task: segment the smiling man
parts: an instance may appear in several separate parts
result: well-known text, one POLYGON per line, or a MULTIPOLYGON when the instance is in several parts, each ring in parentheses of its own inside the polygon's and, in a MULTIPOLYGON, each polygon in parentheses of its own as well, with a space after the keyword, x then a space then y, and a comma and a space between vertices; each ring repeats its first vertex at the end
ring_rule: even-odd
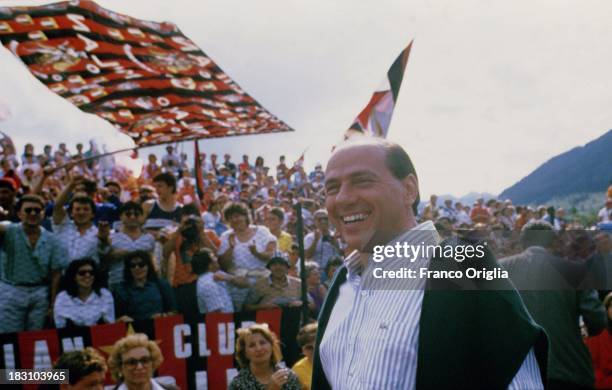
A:
MULTIPOLYGON (((440 243, 434 226, 430 221, 417 226, 415 217, 419 194, 416 172, 406 152, 399 145, 380 139, 362 138, 338 147, 329 161, 325 175, 326 205, 331 222, 339 231, 350 250, 357 250, 361 255, 349 256, 336 275, 321 311, 314 360, 313 389, 336 389, 511 388, 543 388, 539 367, 546 367, 546 339, 541 329, 532 322, 515 290, 507 283, 502 285, 505 291, 453 291, 442 289, 431 280, 415 279, 398 286, 391 283, 373 288, 364 283, 372 272, 373 261, 369 257, 376 245, 392 245, 398 242, 414 245, 440 243)), ((429 267, 435 267, 436 262, 422 259, 429 267)))
POLYGON ((44 216, 44 202, 40 197, 33 195, 24 195, 16 206, 21 223, 0 224, 0 333, 42 329, 47 310, 52 307, 58 288, 61 271, 65 266, 67 253, 57 236, 44 229, 40 226, 44 216))

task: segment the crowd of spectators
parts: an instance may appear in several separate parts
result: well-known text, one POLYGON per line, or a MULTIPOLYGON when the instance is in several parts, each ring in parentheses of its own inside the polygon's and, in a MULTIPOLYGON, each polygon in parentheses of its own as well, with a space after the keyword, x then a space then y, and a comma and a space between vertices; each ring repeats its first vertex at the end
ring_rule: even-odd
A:
MULTIPOLYGON (((63 142, 56 150, 48 144, 40 154, 29 143, 18 158, 14 145, 5 138, 0 159, 0 260, 0 333, 39 329, 48 326, 60 327, 148 319, 181 313, 187 321, 197 320, 204 313, 263 309, 301 306, 301 273, 296 232, 297 218, 295 205, 300 202, 304 225, 305 273, 311 317, 315 320, 335 271, 342 263, 345 246, 329 220, 324 204, 324 171, 319 163, 308 173, 300 162, 288 165, 284 156, 271 166, 258 156, 253 164, 247 154, 236 164, 227 153, 220 162, 214 153, 200 155, 204 191, 198 194, 194 168, 185 155, 168 146, 163 157, 149 154, 140 175, 136 177, 114 163, 112 157, 92 158, 101 153, 93 142, 87 152, 80 143, 72 153, 63 142)), ((509 200, 479 199, 469 205, 447 199, 441 202, 433 195, 417 216, 420 221, 432 220, 443 237, 464 231, 475 231, 493 242, 497 257, 517 255, 522 249, 518 240, 502 240, 532 223, 545 223, 558 234, 575 229, 589 229, 570 219, 562 208, 515 205, 509 200)), ((610 244, 609 232, 594 237, 590 254, 600 253, 609 258, 610 244)), ((612 220, 612 185, 598 217, 599 227, 608 226, 612 220)))

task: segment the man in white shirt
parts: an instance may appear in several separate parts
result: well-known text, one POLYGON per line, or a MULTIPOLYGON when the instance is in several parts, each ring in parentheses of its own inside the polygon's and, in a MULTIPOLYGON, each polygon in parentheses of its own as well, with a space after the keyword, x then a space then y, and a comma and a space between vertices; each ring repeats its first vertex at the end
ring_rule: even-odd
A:
MULTIPOLYGON (((75 176, 56 199, 53 211, 52 220, 53 231, 68 251, 68 259, 67 264, 74 260, 88 257, 93 259, 99 263, 101 246, 98 235, 99 231, 97 227, 93 224, 95 213, 95 204, 93 200, 83 192, 74 192, 76 187, 82 182, 83 178, 80 176, 75 176), (67 211, 64 206, 67 202, 68 198, 71 194, 73 195, 67 211)), ((100 225, 103 230, 103 234, 110 230, 110 223, 100 221, 100 225)))
POLYGON ((165 172, 170 172, 176 174, 180 166, 180 161, 178 156, 174 154, 174 147, 170 145, 166 147, 167 154, 162 157, 162 166, 165 172))
POLYGON ((327 210, 318 210, 313 214, 315 227, 314 231, 307 234, 304 238, 305 258, 309 261, 316 261, 319 265, 320 269, 324 269, 330 259, 337 256, 341 253, 340 248, 340 244, 334 234, 330 229, 327 210))
MULTIPOLYGON (((419 198, 418 183, 410 158, 399 145, 380 139, 364 137, 337 148, 329 161, 325 175, 326 205, 331 221, 341 234, 349 249, 356 251, 337 272, 320 314, 313 370, 313 389, 349 389, 480 388, 543 388, 539 365, 546 367, 546 340, 543 331, 532 322, 518 295, 506 281, 506 291, 431 291, 430 280, 407 279, 403 288, 382 287, 369 289, 362 281, 370 279, 374 263, 369 254, 378 246, 403 241, 411 246, 440 243, 431 221, 417 226, 415 218, 419 198)), ((428 265, 429 269, 440 267, 440 263, 455 260, 435 257, 428 265)))
POLYGON ((607 223, 612 222, 612 198, 608 198, 605 205, 602 209, 599 210, 598 215, 598 222, 607 223))

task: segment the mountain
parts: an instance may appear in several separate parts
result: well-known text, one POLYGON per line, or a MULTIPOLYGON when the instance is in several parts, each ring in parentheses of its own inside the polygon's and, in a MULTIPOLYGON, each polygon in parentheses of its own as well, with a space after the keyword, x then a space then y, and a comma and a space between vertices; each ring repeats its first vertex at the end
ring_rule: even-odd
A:
POLYGON ((607 133, 583 146, 577 147, 552 158, 515 184, 503 191, 500 195, 500 199, 510 198, 514 204, 545 204, 553 199, 568 198, 577 195, 583 196, 589 194, 601 192, 606 190, 612 177, 612 129, 607 133))

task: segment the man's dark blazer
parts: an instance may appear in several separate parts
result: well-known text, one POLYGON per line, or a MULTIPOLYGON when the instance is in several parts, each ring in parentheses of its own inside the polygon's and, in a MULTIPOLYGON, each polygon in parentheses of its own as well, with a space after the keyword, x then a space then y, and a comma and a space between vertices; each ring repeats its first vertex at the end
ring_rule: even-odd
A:
MULTIPOLYGON (((480 279, 463 280, 457 283, 446 279, 427 279, 421 310, 416 385, 416 389, 507 389, 532 347, 535 351, 543 383, 546 383, 546 364, 548 343, 544 331, 532 320, 516 290, 507 279, 498 279, 491 281, 480 279)), ((341 285, 346 281, 347 270, 344 265, 337 271, 319 316, 314 358, 312 390, 331 389, 323 370, 319 348, 341 285)), ((485 249, 486 256, 476 264, 472 258, 461 263, 447 258, 433 258, 428 269, 464 269, 471 267, 492 269, 499 266, 491 252, 485 249)), ((476 242, 455 238, 444 241, 441 245, 476 245, 476 242)))

